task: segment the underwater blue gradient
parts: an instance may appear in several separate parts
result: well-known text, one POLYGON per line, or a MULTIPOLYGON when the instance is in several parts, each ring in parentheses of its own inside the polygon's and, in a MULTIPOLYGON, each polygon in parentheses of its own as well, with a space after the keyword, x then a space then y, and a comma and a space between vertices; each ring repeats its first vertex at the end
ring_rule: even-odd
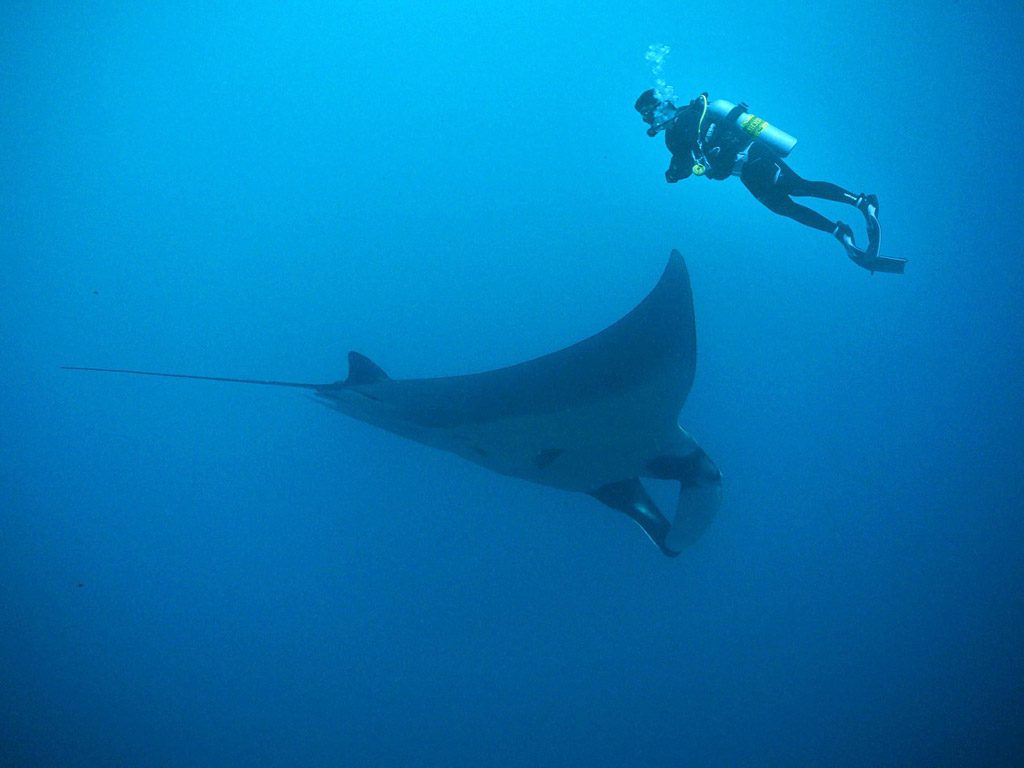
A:
MULTIPOLYGON (((723 7, 685 3, 270 3, 5 3, 0 11, 0 605, 0 766, 988 766, 1024 764, 1024 539, 1021 190, 1024 18, 1021 2, 735 2, 723 7), (725 473, 725 505, 703 540, 676 560, 665 559, 633 523, 591 500, 503 477, 328 412, 299 391, 63 372, 62 363, 316 382, 342 378, 348 349, 363 351, 395 377, 451 375, 505 365, 560 348, 608 325, 646 295, 674 246, 686 255, 695 291, 699 346, 697 380, 681 419, 725 473), (651 43, 671 46, 662 76, 679 92, 738 100, 799 139, 790 163, 801 174, 880 195, 885 253, 910 259, 905 276, 871 275, 851 264, 833 239, 770 214, 737 181, 663 183, 668 156, 631 107, 653 78, 644 54, 651 43)), ((824 203, 818 209, 864 230, 851 209, 824 203)))

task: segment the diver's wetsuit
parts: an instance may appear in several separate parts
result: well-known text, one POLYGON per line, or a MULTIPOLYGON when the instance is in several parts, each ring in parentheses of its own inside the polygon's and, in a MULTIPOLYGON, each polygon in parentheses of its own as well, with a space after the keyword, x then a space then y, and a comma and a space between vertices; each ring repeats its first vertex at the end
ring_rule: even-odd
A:
MULTIPOLYGON (((761 203, 774 212, 821 231, 834 234, 838 225, 819 213, 792 200, 791 196, 805 196, 851 204, 855 204, 858 196, 832 183, 806 180, 790 168, 787 163, 759 143, 737 143, 728 133, 724 133, 725 143, 720 146, 704 146, 704 157, 711 162, 703 175, 716 181, 728 178, 733 174, 740 153, 746 148, 747 156, 739 172, 742 183, 761 203)), ((664 175, 670 184, 692 176, 701 113, 700 100, 695 100, 678 112, 677 117, 665 129, 665 143, 672 155, 671 164, 664 175)), ((705 125, 710 127, 711 123, 705 117, 705 125)))
POLYGON ((838 186, 829 182, 805 180, 790 168, 787 163, 756 142, 749 149, 748 158, 741 171, 740 178, 745 187, 764 205, 774 212, 786 216, 806 225, 827 233, 833 233, 836 229, 836 223, 817 212, 793 201, 790 196, 805 196, 834 201, 850 203, 859 197, 838 186))
POLYGON ((695 139, 697 135, 701 113, 696 108, 692 101, 690 106, 679 111, 674 120, 665 128, 665 143, 671 154, 671 159, 669 167, 665 173, 666 182, 674 183, 692 175, 693 160, 691 152, 695 147, 695 139))

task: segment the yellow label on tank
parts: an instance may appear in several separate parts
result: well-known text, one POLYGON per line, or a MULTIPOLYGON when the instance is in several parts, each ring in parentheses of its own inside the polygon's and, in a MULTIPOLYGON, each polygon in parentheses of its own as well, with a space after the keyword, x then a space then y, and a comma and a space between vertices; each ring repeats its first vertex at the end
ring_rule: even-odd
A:
POLYGON ((742 125, 743 130, 755 138, 758 137, 763 130, 768 127, 768 123, 764 120, 758 117, 751 115, 742 125))

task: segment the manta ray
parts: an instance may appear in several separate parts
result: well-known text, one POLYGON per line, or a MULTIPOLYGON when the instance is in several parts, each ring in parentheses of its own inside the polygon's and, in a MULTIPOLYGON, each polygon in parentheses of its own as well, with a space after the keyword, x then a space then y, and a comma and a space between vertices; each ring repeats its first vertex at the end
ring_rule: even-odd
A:
POLYGON ((599 333, 559 351, 503 368, 460 376, 394 380, 366 356, 349 351, 347 378, 324 384, 205 376, 139 370, 62 366, 68 369, 308 389, 326 405, 346 415, 411 440, 455 454, 495 472, 566 491, 585 493, 635 521, 666 556, 674 557, 701 536, 720 506, 722 477, 715 465, 677 420, 695 378, 696 338, 692 290, 683 257, 673 250, 659 282, 633 310, 599 333), (679 481, 679 493, 672 522, 658 509, 640 478, 679 481))

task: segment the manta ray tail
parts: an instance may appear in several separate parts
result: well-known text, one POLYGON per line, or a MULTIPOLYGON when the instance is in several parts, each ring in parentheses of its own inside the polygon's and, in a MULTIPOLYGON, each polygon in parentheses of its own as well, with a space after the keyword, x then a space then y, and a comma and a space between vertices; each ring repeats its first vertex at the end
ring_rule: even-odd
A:
POLYGON ((117 373, 172 378, 237 383, 254 384, 260 385, 297 388, 316 390, 321 390, 331 385, 310 383, 290 382, 268 380, 219 377, 215 377, 185 374, 124 369, 73 366, 60 366, 61 369, 69 370, 84 371, 117 373))
POLYGON ((323 391, 343 386, 373 384, 389 380, 387 374, 367 357, 357 352, 352 351, 348 353, 349 375, 343 382, 323 383, 290 382, 271 380, 204 376, 198 375, 125 369, 73 366, 60 366, 61 369, 68 370, 115 373, 171 378, 250 384, 307 389, 317 391, 323 391))

